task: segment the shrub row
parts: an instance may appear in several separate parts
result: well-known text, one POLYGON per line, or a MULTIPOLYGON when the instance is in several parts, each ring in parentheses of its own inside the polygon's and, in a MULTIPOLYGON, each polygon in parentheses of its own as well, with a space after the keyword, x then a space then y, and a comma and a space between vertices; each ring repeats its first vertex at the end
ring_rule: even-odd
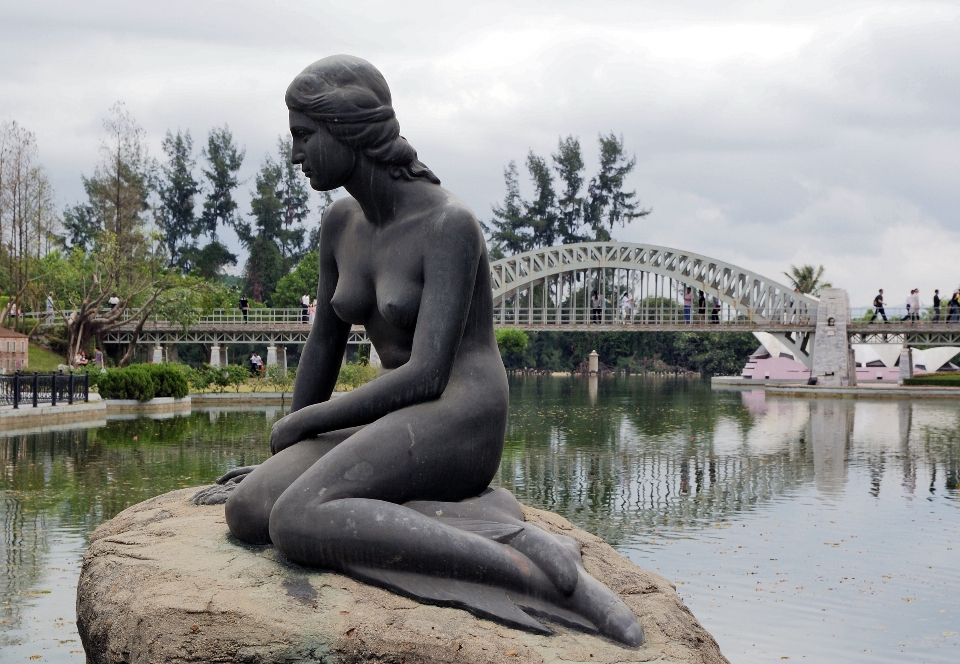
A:
POLYGON ((119 369, 111 369, 100 375, 96 381, 100 395, 106 399, 133 399, 143 402, 162 397, 184 398, 189 394, 189 385, 184 372, 175 365, 157 364, 159 365, 138 364, 119 369))
POLYGON ((917 376, 904 380, 904 385, 927 386, 941 386, 960 387, 960 373, 937 373, 917 376))

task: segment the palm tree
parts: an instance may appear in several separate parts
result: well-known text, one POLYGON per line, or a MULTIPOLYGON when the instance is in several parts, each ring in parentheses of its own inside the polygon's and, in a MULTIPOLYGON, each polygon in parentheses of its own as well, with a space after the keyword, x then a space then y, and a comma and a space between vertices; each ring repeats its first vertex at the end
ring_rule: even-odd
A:
POLYGON ((790 273, 783 273, 791 282, 797 292, 804 294, 810 294, 818 296, 823 288, 830 288, 833 286, 828 282, 821 282, 820 280, 824 272, 824 268, 822 265, 815 269, 812 265, 804 265, 799 268, 795 266, 791 265, 790 273))

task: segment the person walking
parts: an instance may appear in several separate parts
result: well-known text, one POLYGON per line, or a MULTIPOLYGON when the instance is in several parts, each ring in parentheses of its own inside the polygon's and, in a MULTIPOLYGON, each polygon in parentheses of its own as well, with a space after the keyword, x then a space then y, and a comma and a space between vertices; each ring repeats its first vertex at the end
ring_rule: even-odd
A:
POLYGON ((242 294, 238 302, 238 306, 242 313, 243 322, 246 323, 248 322, 248 316, 249 304, 248 300, 244 294, 242 294))
POLYGON ((919 295, 919 289, 915 288, 912 292, 910 301, 912 313, 911 314, 911 320, 914 322, 920 322, 920 313, 922 306, 919 295))
POLYGON ((885 323, 889 322, 885 314, 883 295, 883 289, 879 289, 877 296, 876 295, 873 302, 874 310, 869 322, 871 323, 875 321, 878 315, 882 316, 883 320, 885 323))
POLYGON ((109 307, 111 311, 115 309, 120 303, 119 297, 114 293, 108 300, 109 307))
POLYGON ((712 299, 711 324, 720 324, 720 319, 721 305, 719 300, 715 295, 712 299))
POLYGON ((301 323, 309 323, 309 318, 308 311, 310 303, 310 298, 308 294, 304 294, 301 299, 301 323))
POLYGON ((102 373, 104 370, 104 357, 102 351, 99 347, 95 347, 94 364, 102 373))
POLYGON ((933 312, 934 314, 931 322, 935 323, 939 322, 940 318, 940 312, 941 300, 939 296, 939 290, 935 288, 933 299, 933 312))
POLYGON ((913 290, 911 290, 905 301, 906 313, 901 319, 901 322, 908 321, 912 320, 911 315, 911 311, 913 294, 913 290))
POLYGON ((54 323, 54 305, 53 292, 47 293, 45 309, 46 309, 46 324, 51 325, 54 323))
POLYGON ((633 299, 627 291, 624 291, 621 297, 621 323, 625 324, 629 322, 632 323, 632 319, 633 299))
POLYGON ((690 324, 691 322, 692 298, 693 300, 692 292, 692 288, 688 286, 685 290, 683 301, 684 320, 685 324, 690 324))
POLYGON ((698 322, 706 322, 706 298, 704 292, 700 289, 698 299, 698 322))
POLYGON ((316 298, 314 298, 308 308, 308 318, 311 325, 314 323, 316 314, 317 302, 316 298))
POLYGON ((953 323, 960 322, 960 291, 955 291, 948 303, 948 322, 953 323))
POLYGON ((599 324, 601 321, 603 300, 599 296, 597 291, 593 290, 591 297, 591 318, 590 322, 599 324))

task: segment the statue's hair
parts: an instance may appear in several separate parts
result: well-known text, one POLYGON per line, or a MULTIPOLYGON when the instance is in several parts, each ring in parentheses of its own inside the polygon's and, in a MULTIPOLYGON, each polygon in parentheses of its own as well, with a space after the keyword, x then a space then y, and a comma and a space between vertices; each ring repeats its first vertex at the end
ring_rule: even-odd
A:
POLYGON ((285 96, 286 105, 290 110, 299 111, 325 126, 336 138, 349 147, 386 166, 393 178, 402 179, 424 178, 436 184, 441 183, 435 174, 418 159, 416 151, 400 134, 400 127, 393 108, 390 90, 382 74, 370 63, 360 58, 346 55, 336 55, 319 60, 303 70, 288 87, 285 96))

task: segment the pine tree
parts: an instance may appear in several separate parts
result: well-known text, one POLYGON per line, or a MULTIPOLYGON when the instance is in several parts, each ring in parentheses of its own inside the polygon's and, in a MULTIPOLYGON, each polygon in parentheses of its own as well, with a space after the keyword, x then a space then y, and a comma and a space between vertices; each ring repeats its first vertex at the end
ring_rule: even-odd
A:
POLYGON ((209 166, 202 171, 208 182, 207 193, 200 219, 201 232, 209 236, 212 241, 216 241, 218 228, 225 226, 234 227, 240 222, 237 212, 237 204, 233 197, 232 193, 239 183, 237 175, 245 156, 245 150, 238 149, 228 126, 211 130, 208 136, 207 146, 203 152, 203 156, 209 166))
POLYGON ((625 225, 634 219, 650 214, 651 210, 639 209, 639 202, 632 200, 637 193, 623 191, 624 178, 635 168, 636 159, 625 157, 623 138, 611 133, 607 136, 599 135, 600 157, 600 168, 598 174, 589 181, 585 220, 594 232, 594 238, 598 241, 609 241, 611 236, 609 232, 616 224, 625 225))
POLYGON ((589 240, 587 236, 580 234, 579 230, 583 223, 584 203, 581 192, 584 183, 583 172, 585 167, 579 141, 576 137, 569 136, 565 139, 560 139, 557 152, 552 155, 553 167, 560 179, 563 188, 561 196, 557 202, 558 233, 561 244, 570 244, 589 240))
POLYGON ((90 213, 84 223, 108 231, 114 235, 118 251, 128 256, 132 256, 142 249, 146 241, 144 216, 149 208, 148 204, 155 162, 148 155, 145 140, 145 132, 135 121, 122 102, 118 102, 110 110, 110 116, 103 121, 107 137, 101 145, 101 160, 91 178, 83 177, 83 183, 88 199, 86 212, 90 213))
POLYGON ((264 235, 258 235, 249 246, 249 255, 245 268, 245 291, 252 299, 272 306, 272 297, 278 283, 287 271, 284 261, 276 244, 264 235))
POLYGON ((179 268, 185 272, 191 268, 191 259, 197 248, 196 241, 202 230, 194 211, 195 203, 194 197, 200 192, 199 184, 193 176, 195 161, 192 156, 193 144, 189 131, 182 134, 179 130, 175 136, 168 131, 162 143, 162 148, 169 161, 161 167, 162 176, 155 185, 161 202, 156 211, 156 222, 164 237, 163 241, 168 253, 168 266, 179 268))
POLYGON ((494 205, 492 209, 494 217, 488 224, 484 224, 484 228, 489 234, 491 246, 490 257, 495 259, 525 251, 530 243, 530 234, 524 230, 527 226, 524 203, 519 190, 518 170, 515 162, 511 161, 503 172, 507 191, 502 205, 494 205))
POLYGON ((526 165, 534 187, 534 197, 530 202, 524 204, 526 225, 531 228, 530 248, 548 247, 554 245, 558 237, 558 216, 557 201, 551 172, 546 160, 530 151, 528 155, 526 165))
POLYGON ((286 264, 292 265, 299 261, 306 251, 304 246, 306 235, 304 223, 310 212, 308 205, 309 191, 299 167, 291 162, 292 152, 292 140, 289 135, 278 139, 278 150, 280 174, 279 190, 283 208, 282 226, 278 234, 278 245, 286 264))

